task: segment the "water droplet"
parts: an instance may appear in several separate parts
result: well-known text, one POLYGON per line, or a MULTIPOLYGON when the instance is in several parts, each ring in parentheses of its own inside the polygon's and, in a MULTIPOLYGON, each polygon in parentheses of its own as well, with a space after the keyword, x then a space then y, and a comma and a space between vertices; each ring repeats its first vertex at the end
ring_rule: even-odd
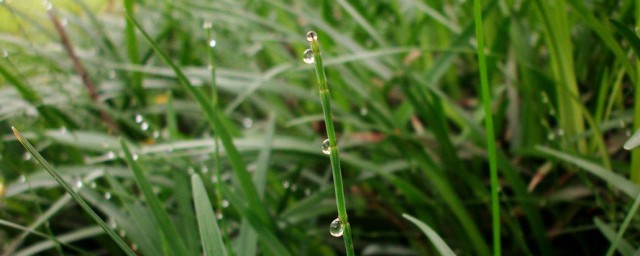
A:
POLYGON ((304 51, 303 56, 303 61, 308 64, 311 64, 315 63, 314 54, 312 50, 310 49, 308 49, 304 51))
POLYGON ((227 200, 223 200, 221 201, 221 205, 224 209, 225 208, 229 207, 229 201, 227 200))
POLYGON ((108 222, 108 226, 112 229, 116 229, 117 227, 117 222, 116 224, 115 220, 111 219, 108 222))
POLYGON ((107 159, 111 160, 116 158, 116 154, 112 151, 109 151, 106 156, 107 159))
POLYGON ((149 129, 149 124, 147 122, 143 122, 140 127, 141 127, 142 130, 145 131, 149 129))
POLYGON ((343 231, 343 227, 342 223, 339 218, 337 218, 331 222, 330 227, 330 234, 335 237, 339 237, 342 236, 344 229, 343 231))
POLYGON ((158 131, 153 131, 152 136, 154 139, 158 139, 160 136, 160 132, 158 131))
POLYGON ((245 118, 242 120, 242 124, 245 129, 251 128, 253 124, 253 120, 250 118, 245 118))
POLYGON ((97 187, 97 183, 95 182, 91 182, 90 184, 90 188, 93 189, 95 189, 97 187))
POLYGON ((288 189, 290 186, 290 185, 289 181, 286 181, 282 182, 282 185, 284 189, 288 189))
POLYGON ((200 168, 202 173, 205 174, 209 172, 209 170, 207 166, 201 166, 201 168, 200 168))
POLYGON ((327 139, 323 141, 322 146, 322 152, 325 154, 329 155, 331 153, 331 149, 330 149, 331 147, 329 139, 327 139))
POLYGON ((187 171, 189 175, 193 175, 195 172, 195 171, 193 167, 189 167, 188 166, 187 171))
POLYGON ((368 113, 368 109, 365 107, 361 107, 360 110, 360 115, 362 116, 366 116, 368 113))
POLYGON ((103 199, 110 200, 112 196, 110 192, 106 192, 103 197, 105 198, 103 199))
POLYGON ((3 58, 8 58, 9 56, 9 55, 8 51, 4 50, 3 49, 2 54, 3 58))
POLYGON ((217 44, 216 40, 215 39, 211 39, 209 42, 209 46, 212 48, 214 48, 217 44))
POLYGON ((63 126, 63 127, 60 128, 60 133, 65 134, 66 134, 68 130, 67 129, 67 128, 63 126))
POLYGON ((311 189, 307 188, 304 190, 304 191, 305 196, 310 196, 311 194, 311 189))
POLYGON ((26 181, 26 176, 24 175, 20 175, 18 179, 19 182, 21 183, 25 183, 26 181))
POLYGON ((557 131, 559 137, 565 136, 564 135, 565 133, 563 129, 559 129, 558 132, 557 131))
POLYGON ((139 155, 135 153, 133 155, 132 153, 132 158, 135 162, 136 161, 139 159, 139 155))
POLYGON ((306 37, 307 41, 311 42, 313 41, 317 41, 317 33, 314 31, 309 31, 306 35, 306 37))
POLYGON ((203 22, 203 29, 210 29, 212 28, 212 24, 211 21, 207 21, 209 20, 203 22))
POLYGON ((547 138, 549 141, 553 141, 555 138, 555 134, 553 133, 549 133, 547 136, 547 138))
POLYGON ((138 123, 142 123, 143 119, 143 116, 139 114, 138 113, 135 117, 135 122, 138 123))
POLYGON ((136 243, 132 243, 131 246, 130 246, 133 251, 137 251, 138 249, 138 245, 136 243))
POLYGON ((26 161, 28 161, 32 159, 32 155, 28 152, 26 152, 25 154, 24 152, 23 159, 26 161))
POLYGON ((79 180, 76 180, 75 184, 76 188, 82 188, 84 184, 82 180, 81 179, 77 179, 79 180))
POLYGON ((221 220, 223 219, 223 214, 221 212, 217 212, 216 215, 216 219, 221 220))
POLYGON ((118 233, 119 236, 121 237, 125 237, 126 235, 126 231, 122 229, 120 229, 118 233))

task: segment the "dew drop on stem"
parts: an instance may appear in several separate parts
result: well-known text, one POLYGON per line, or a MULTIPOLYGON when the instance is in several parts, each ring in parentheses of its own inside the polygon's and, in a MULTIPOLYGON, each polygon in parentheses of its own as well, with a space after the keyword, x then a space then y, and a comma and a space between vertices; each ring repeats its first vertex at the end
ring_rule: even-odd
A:
POLYGON ((337 218, 331 222, 329 230, 331 235, 335 237, 339 237, 343 235, 343 231, 344 231, 342 223, 339 218, 337 218))
POLYGON ((306 37, 307 41, 311 42, 313 41, 317 41, 317 33, 314 31, 309 31, 306 35, 306 37))
POLYGON ((314 54, 312 50, 310 49, 308 49, 304 51, 303 56, 303 61, 308 64, 311 64, 315 63, 314 54))
POLYGON ((331 149, 330 149, 331 147, 329 139, 327 139, 323 141, 322 146, 322 151, 324 154, 329 155, 331 153, 331 149))

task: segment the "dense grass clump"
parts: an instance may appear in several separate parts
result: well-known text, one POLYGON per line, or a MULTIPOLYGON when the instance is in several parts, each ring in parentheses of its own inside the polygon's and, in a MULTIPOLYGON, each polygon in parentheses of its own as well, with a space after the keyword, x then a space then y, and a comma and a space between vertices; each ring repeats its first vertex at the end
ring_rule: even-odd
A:
POLYGON ((634 218, 640 205, 640 60, 640 5, 635 1, 476 0, 472 1, 250 1, 69 0, 31 3, 38 8, 25 8, 23 1, 0 0, 0 121, 0 255, 406 255, 564 255, 634 255, 640 249, 640 222, 634 218))

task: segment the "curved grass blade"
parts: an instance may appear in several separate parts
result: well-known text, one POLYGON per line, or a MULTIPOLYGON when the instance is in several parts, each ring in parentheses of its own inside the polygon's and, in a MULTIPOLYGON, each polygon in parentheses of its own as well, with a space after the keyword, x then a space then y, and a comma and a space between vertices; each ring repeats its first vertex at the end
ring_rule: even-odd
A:
POLYGON ((33 156, 43 167, 73 198, 79 205, 111 238, 123 251, 126 255, 132 256, 136 255, 122 239, 98 216, 84 200, 54 169, 39 153, 21 134, 15 127, 12 127, 13 132, 18 140, 33 156))
POLYGON ((150 209, 156 222, 157 226, 166 242, 169 246, 169 249, 173 255, 190 255, 184 243, 179 235, 175 227, 171 221, 167 212, 164 208, 159 199, 153 192, 151 184, 143 172, 141 167, 134 158, 127 144, 124 140, 121 140, 121 146, 123 150, 125 160, 134 174, 134 178, 150 209))
POLYGON ((205 256, 222 255, 227 255, 227 253, 224 245, 219 227, 209 199, 201 179, 196 173, 191 177, 193 196, 200 234, 200 238, 204 253, 205 256))
POLYGON ((609 256, 613 255, 616 249, 620 250, 619 244, 621 245, 625 243, 622 237, 629 226, 629 225, 631 221, 635 215, 640 205, 640 196, 637 196, 632 206, 624 220, 620 228, 611 244, 611 245, 607 253, 607 256, 609 256))
POLYGON ((632 150, 640 146, 640 130, 638 130, 624 143, 623 148, 627 150, 632 150))
MULTIPOLYGON (((596 226, 607 240, 612 241, 615 239, 615 232, 610 226, 599 219, 595 217, 594 222, 596 226)), ((617 247, 617 249, 620 253, 620 255, 627 256, 635 255, 633 253, 633 249, 629 244, 628 242, 624 241, 622 241, 617 247)))
POLYGON ((543 146, 534 147, 537 151, 542 153, 575 165, 585 170, 609 183, 634 199, 640 192, 640 187, 623 177, 594 163, 588 161, 572 155, 543 146))
POLYGON ((426 224, 410 215, 406 214, 402 214, 403 218, 408 220, 420 228, 423 233, 428 237, 430 241, 434 244, 435 248, 439 251, 441 255, 447 256, 451 256, 456 255, 451 249, 437 233, 426 224))
POLYGON ((179 67, 175 65, 171 59, 166 55, 141 26, 128 12, 127 16, 138 29, 149 44, 161 59, 172 68, 180 84, 193 96, 203 112, 209 123, 213 128, 221 142, 227 154, 235 175, 239 183, 246 201, 251 207, 255 209, 262 221, 270 227, 274 226, 272 223, 266 208, 260 199, 256 188, 247 169, 242 157, 234 144, 229 129, 226 127, 220 112, 216 107, 212 107, 208 97, 194 87, 179 67))

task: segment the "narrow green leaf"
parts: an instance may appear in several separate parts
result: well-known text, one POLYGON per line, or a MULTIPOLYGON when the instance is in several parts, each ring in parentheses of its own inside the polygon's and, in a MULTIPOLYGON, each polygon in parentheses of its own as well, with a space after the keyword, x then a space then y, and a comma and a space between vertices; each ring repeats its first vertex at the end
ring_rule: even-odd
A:
POLYGON ((144 197, 151 211, 156 222, 157 227, 162 234, 162 236, 169 245, 169 248, 173 255, 188 255, 188 252, 184 243, 170 219, 167 211, 162 204, 157 196, 153 192, 151 184, 143 172, 142 168, 134 158, 125 140, 121 140, 121 146, 123 150, 125 160, 131 169, 134 175, 134 178, 144 197))
POLYGON ((611 19, 611 22, 618 31, 629 43, 631 47, 635 52, 636 56, 640 56, 640 39, 634 32, 627 28, 627 26, 618 21, 611 19))
POLYGON ((612 186, 617 188, 625 193, 630 197, 635 198, 639 194, 640 190, 638 186, 627 179, 619 175, 596 164, 572 155, 543 146, 538 146, 534 149, 542 153, 575 165, 585 170, 611 184, 612 186))
POLYGON ((636 148, 640 145, 640 130, 638 130, 624 143, 623 148, 627 150, 632 150, 636 148))
POLYGON ((437 233, 426 224, 419 220, 407 214, 402 214, 403 218, 404 218, 410 221, 415 225, 418 226, 434 245, 441 255, 448 256, 454 256, 455 254, 451 249, 437 233))
POLYGON ((205 256, 222 255, 227 255, 220 230, 208 196, 201 179, 197 174, 191 176, 193 196, 200 235, 201 242, 205 256))
POLYGON ((633 204, 622 224, 613 241, 607 253, 608 256, 612 256, 616 249, 621 250, 621 248, 625 247, 624 244, 629 244, 622 238, 630 223, 634 216, 635 216, 639 206, 640 206, 640 195, 635 199, 633 204))
POLYGON ((122 239, 110 228, 108 226, 93 210, 84 200, 54 169, 39 153, 21 134, 15 127, 12 127, 13 132, 17 139, 34 157, 43 167, 73 198, 80 206, 111 238, 127 255, 132 256, 136 255, 122 239))
POLYGON ((192 85, 179 67, 175 65, 171 59, 167 56, 136 21, 127 13, 127 16, 139 30, 143 36, 150 45, 162 60, 173 69, 180 83, 196 100, 208 121, 213 128, 225 149, 232 167, 248 204, 256 209, 263 222, 269 226, 273 227, 266 208, 262 202, 259 196, 244 162, 242 157, 233 143, 232 138, 228 129, 224 124, 220 112, 216 107, 212 107, 207 96, 197 89, 192 85))
MULTIPOLYGON (((594 222, 597 228, 601 231, 602 235, 610 241, 614 241, 615 237, 615 230, 608 225, 597 218, 596 219, 595 217, 594 222)), ((629 256, 634 255, 633 253, 633 249, 626 241, 622 241, 617 247, 618 252, 619 252, 624 256, 629 256)))

